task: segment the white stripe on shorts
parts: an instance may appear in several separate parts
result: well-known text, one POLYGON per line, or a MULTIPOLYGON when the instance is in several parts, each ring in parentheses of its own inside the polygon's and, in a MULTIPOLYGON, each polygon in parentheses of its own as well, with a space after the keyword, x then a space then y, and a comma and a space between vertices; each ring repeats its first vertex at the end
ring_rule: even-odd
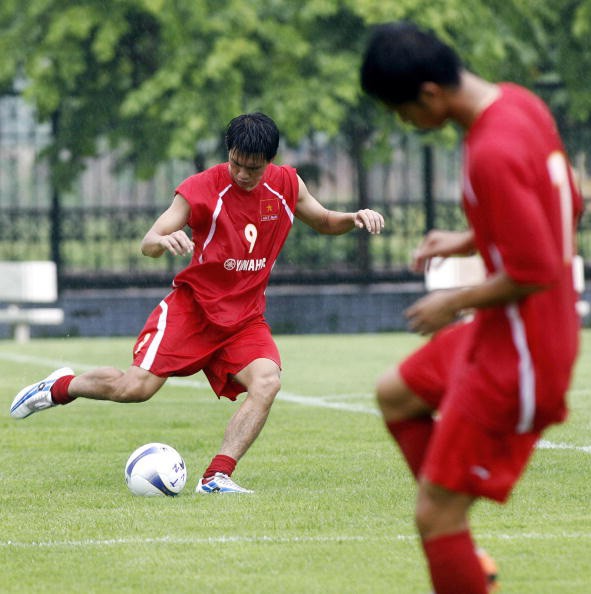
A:
POLYGON ((168 308, 166 301, 162 300, 159 305, 162 310, 158 320, 156 335, 150 344, 145 356, 140 365, 141 368, 150 371, 166 328, 168 308))

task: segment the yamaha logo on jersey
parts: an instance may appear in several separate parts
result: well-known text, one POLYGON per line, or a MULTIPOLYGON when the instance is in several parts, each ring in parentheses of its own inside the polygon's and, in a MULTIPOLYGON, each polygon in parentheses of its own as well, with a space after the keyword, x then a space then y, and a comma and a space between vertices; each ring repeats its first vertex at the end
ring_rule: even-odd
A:
POLYGON ((256 259, 252 259, 238 260, 230 258, 224 262, 224 268, 229 271, 235 270, 239 272, 243 271, 250 272, 256 272, 261 270, 266 267, 266 258, 256 259))

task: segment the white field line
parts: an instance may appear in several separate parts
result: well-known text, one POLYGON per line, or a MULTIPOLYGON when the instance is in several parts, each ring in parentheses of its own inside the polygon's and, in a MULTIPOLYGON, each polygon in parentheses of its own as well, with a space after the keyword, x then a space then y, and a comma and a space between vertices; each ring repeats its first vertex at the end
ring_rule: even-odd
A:
MULTIPOLYGON (((289 537, 273 536, 230 536, 208 537, 172 537, 168 536, 145 538, 88 539, 76 540, 53 540, 24 542, 20 541, 0 541, 0 548, 17 548, 21 549, 50 548, 109 547, 135 545, 200 545, 223 544, 280 544, 352 542, 414 542, 419 538, 415 535, 401 535, 382 535, 378 536, 358 535, 320 536, 293 536, 289 537)), ((591 539, 591 533, 578 532, 572 533, 519 533, 515 534, 497 533, 479 534, 479 541, 513 541, 534 540, 538 541, 563 539, 572 540, 591 539)))
MULTIPOLYGON (((278 544, 356 542, 416 542, 417 536, 412 535, 392 535, 371 537, 367 535, 352 535, 307 537, 303 536, 284 537, 272 536, 234 536, 178 538, 169 536, 148 538, 90 539, 78 540, 53 540, 26 542, 12 541, 0 541, 0 548, 29 549, 55 548, 106 547, 137 545, 192 545, 229 544, 278 544)), ((300 405, 327 408, 340 411, 378 415, 378 411, 373 408, 331 401, 340 395, 321 397, 304 396, 281 391, 278 399, 300 405)), ((517 534, 492 533, 479 535, 480 541, 491 541, 553 540, 557 539, 578 540, 591 538, 591 533, 523 533, 517 534)), ((71 362, 67 362, 38 357, 0 352, 0 360, 23 364, 45 366, 51 369, 67 366, 80 370, 92 369, 96 366, 71 362)), ((208 383, 201 381, 182 378, 170 378, 169 383, 182 388, 209 388, 208 383)), ((554 444, 543 439, 538 445, 544 449, 559 449, 576 450, 591 453, 591 447, 579 447, 564 443, 554 444)), ((356 396, 367 398, 372 395, 360 394, 356 395, 341 395, 345 398, 356 396)))
POLYGON ((574 450, 583 452, 591 454, 591 446, 575 446, 570 444, 564 443, 556 443, 552 442, 542 439, 537 444, 537 448, 541 449, 564 450, 574 450))
MULTIPOLYGON (((316 407, 346 412, 369 414, 379 417, 379 411, 374 407, 352 404, 333 400, 340 395, 314 396, 307 396, 281 391, 278 396, 278 400, 311 407, 316 407)), ((0 352, 0 360, 29 365, 32 364, 47 367, 51 369, 67 366, 80 370, 87 370, 97 367, 92 365, 61 361, 40 357, 3 352, 0 352)), ((541 449, 566 450, 573 450, 591 454, 591 446, 577 446, 565 443, 556 443, 546 440, 539 440, 537 447, 541 449)), ((209 384, 205 381, 176 377, 171 377, 166 383, 182 388, 204 389, 209 388, 209 384)), ((347 399, 353 396, 358 396, 365 399, 372 396, 368 394, 358 394, 356 395, 341 395, 341 399, 347 399)))

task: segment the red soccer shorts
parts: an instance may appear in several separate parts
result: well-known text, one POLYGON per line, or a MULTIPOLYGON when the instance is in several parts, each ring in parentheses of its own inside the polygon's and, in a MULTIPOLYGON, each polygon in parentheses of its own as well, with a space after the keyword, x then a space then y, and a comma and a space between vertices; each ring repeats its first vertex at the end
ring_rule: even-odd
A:
POLYGON ((431 482, 447 489, 479 497, 485 497, 502 502, 506 500, 526 467, 539 436, 538 432, 518 434, 512 431, 494 431, 478 423, 466 415, 461 408, 465 384, 459 377, 464 370, 465 354, 469 344, 471 325, 460 323, 441 332, 405 360, 400 367, 400 373, 408 387, 439 413, 420 473, 431 482))
POLYGON ((453 376, 462 357, 468 345, 470 324, 459 323, 442 330, 403 361, 399 368, 399 372, 407 385, 413 392, 424 400, 434 409, 438 409, 448 387, 453 380, 453 376))
POLYGON ((477 497, 484 497, 501 502, 507 500, 514 486, 524 471, 540 434, 536 432, 522 434, 494 432, 479 425, 467 417, 456 407, 444 405, 444 410, 436 421, 435 426, 420 473, 431 482, 452 491, 464 493, 477 497))
POLYGON ((232 400, 247 389, 231 377, 257 358, 271 359, 281 368, 281 359, 269 327, 262 316, 247 322, 243 328, 230 330, 210 324, 188 288, 181 286, 172 291, 151 313, 135 344, 133 352, 133 364, 161 377, 192 375, 203 370, 217 396, 224 396, 232 400))

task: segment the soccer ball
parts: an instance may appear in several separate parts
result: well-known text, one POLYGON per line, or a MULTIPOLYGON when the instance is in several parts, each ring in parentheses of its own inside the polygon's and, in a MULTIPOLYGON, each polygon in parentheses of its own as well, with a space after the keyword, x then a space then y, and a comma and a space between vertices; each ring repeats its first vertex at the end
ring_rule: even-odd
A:
POLYGON ((184 460, 176 450, 168 445, 160 443, 148 443, 135 450, 128 459, 125 466, 125 480, 128 487, 133 494, 141 496, 155 496, 159 495, 174 496, 178 495, 184 487, 186 482, 186 468, 184 460))

